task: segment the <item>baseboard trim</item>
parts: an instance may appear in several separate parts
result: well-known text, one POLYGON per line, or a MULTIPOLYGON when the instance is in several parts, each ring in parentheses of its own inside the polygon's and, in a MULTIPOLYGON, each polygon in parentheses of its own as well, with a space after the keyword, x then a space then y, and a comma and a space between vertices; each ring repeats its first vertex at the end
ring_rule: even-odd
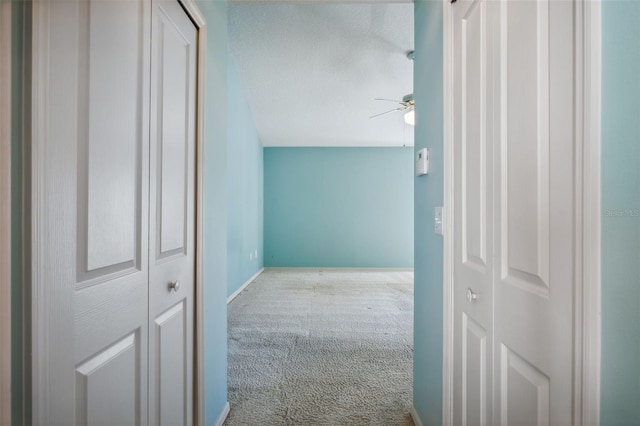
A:
POLYGON ((265 267, 263 271, 334 271, 338 272, 342 271, 349 272, 349 271, 356 272, 413 272, 415 268, 380 268, 346 267, 265 267))
POLYGON ((215 426, 222 426, 228 415, 230 411, 230 405, 227 401, 221 413, 216 421, 215 426))
POLYGON ((248 280, 239 288, 232 294, 227 298, 227 304, 228 304, 232 301, 250 284, 261 274, 265 271, 265 268, 262 268, 248 280))
POLYGON ((423 426, 423 424, 414 406, 412 406, 410 410, 410 414, 415 425, 416 426, 423 426))

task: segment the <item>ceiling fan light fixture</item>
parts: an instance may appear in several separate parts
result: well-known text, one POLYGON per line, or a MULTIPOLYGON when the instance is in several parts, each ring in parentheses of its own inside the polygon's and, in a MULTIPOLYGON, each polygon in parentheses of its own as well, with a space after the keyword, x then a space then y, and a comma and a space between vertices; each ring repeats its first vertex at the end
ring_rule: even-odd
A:
POLYGON ((404 114, 404 120, 406 124, 413 126, 415 126, 415 110, 412 108, 404 114))

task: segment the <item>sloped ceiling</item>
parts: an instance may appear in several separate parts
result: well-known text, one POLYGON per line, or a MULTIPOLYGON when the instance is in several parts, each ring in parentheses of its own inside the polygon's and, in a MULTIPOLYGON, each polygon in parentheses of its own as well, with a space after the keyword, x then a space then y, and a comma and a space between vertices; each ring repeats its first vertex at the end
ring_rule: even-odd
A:
POLYGON ((245 93, 264 146, 392 146, 413 145, 413 127, 404 124, 403 113, 396 112, 372 119, 368 117, 396 107, 395 103, 373 100, 377 98, 400 99, 413 91, 413 62, 407 58, 407 52, 413 49, 413 3, 315 3, 311 1, 291 3, 251 2, 232 1, 229 5, 229 38, 230 52, 244 86, 245 93))

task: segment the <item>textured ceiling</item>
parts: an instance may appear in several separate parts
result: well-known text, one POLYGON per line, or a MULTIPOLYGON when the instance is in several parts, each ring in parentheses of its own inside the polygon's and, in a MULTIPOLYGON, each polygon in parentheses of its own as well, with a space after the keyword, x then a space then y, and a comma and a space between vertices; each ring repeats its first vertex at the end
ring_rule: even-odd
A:
POLYGON ((229 6, 229 45, 262 141, 265 146, 392 146, 413 145, 413 127, 405 125, 401 111, 370 119, 370 116, 399 106, 393 103, 373 100, 377 98, 400 99, 413 91, 413 63, 406 56, 407 51, 413 50, 413 3, 315 3, 309 2, 283 3, 232 1, 229 6))

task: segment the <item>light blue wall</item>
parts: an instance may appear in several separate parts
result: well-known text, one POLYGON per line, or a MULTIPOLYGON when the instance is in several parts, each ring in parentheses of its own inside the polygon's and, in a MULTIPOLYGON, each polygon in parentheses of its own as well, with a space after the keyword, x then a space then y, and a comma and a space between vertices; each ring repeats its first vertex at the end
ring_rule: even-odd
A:
POLYGON ((442 290, 443 238, 433 233, 433 221, 434 207, 443 205, 443 81, 442 77, 443 39, 442 1, 416 0, 414 17, 415 28, 414 93, 416 104, 416 125, 415 132, 416 150, 426 147, 430 148, 431 168, 429 176, 417 177, 415 181, 415 219, 414 316, 414 406, 424 425, 442 425, 442 419, 443 294, 442 290))
POLYGON ((258 271, 263 267, 263 148, 253 120, 253 116, 245 99, 243 88, 231 56, 228 62, 228 147, 227 155, 228 181, 227 272, 227 296, 231 295, 258 271), (250 253, 254 254, 257 250, 257 257, 250 258, 250 253))
POLYGON ((205 105, 204 202, 204 301, 204 351, 205 409, 205 425, 213 425, 227 403, 227 311, 226 298, 227 274, 227 107, 227 2, 219 0, 198 1, 198 5, 207 20, 207 60, 205 105))
POLYGON ((272 267, 413 267, 413 155, 412 148, 264 148, 265 172, 265 265, 272 267))
POLYGON ((601 422, 602 426, 621 425, 640 425, 640 1, 602 1, 602 12, 602 213, 602 363, 601 422))

